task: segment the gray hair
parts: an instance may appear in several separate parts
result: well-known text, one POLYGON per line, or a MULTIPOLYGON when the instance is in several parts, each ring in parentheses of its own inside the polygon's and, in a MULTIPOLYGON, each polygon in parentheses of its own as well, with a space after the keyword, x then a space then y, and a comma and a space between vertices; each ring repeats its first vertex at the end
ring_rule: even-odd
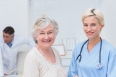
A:
POLYGON ((37 41, 35 39, 37 36, 37 31, 40 29, 46 28, 49 24, 52 24, 54 29, 55 35, 56 36, 58 34, 59 30, 58 24, 55 20, 45 17, 44 17, 37 19, 37 20, 32 28, 31 32, 33 39, 34 37, 34 39, 37 44, 37 41))
POLYGON ((98 9, 90 8, 86 10, 82 16, 82 22, 86 17, 93 16, 97 18, 101 26, 102 24, 104 27, 104 17, 100 10, 98 9))

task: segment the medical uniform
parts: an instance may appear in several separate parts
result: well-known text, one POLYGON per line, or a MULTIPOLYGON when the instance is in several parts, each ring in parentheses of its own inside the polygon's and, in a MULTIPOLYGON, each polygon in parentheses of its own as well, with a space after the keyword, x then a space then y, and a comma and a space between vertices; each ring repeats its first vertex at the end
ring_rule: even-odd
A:
POLYGON ((3 76, 3 66, 2 59, 1 48, 0 50, 0 77, 3 76))
POLYGON ((103 40, 102 39, 101 55, 101 67, 99 67, 99 54, 100 46, 100 42, 95 45, 93 49, 92 49, 89 53, 87 48, 88 42, 84 45, 83 49, 81 54, 82 56, 80 63, 79 62, 79 58, 77 61, 76 59, 80 52, 82 46, 84 42, 81 43, 77 45, 73 51, 72 59, 69 69, 68 73, 68 77, 74 77, 76 75, 79 77, 116 77, 116 49, 110 45, 107 41, 103 40))
POLYGON ((5 43, 4 42, 3 38, 0 38, 0 43, 1 45, 0 46, 2 53, 3 64, 4 74, 11 73, 9 72, 15 71, 16 74, 17 62, 17 55, 21 46, 25 44, 27 44, 32 47, 36 46, 35 45, 35 43, 31 38, 27 37, 19 36, 15 35, 13 41, 12 42, 12 46, 10 47, 5 43))

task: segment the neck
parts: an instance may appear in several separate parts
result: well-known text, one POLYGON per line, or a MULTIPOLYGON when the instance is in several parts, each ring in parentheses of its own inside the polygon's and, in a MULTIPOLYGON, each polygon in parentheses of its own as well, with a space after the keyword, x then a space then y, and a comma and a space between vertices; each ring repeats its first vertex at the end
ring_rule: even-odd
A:
POLYGON ((42 52, 47 53, 51 52, 53 50, 50 48, 45 48, 37 45, 36 47, 42 52))
POLYGON ((102 38, 98 37, 94 39, 89 39, 89 43, 87 44, 91 45, 95 45, 102 40, 100 39, 102 38))
POLYGON ((9 42, 5 44, 8 44, 12 42, 12 40, 9 42))
POLYGON ((102 38, 98 37, 94 39, 89 39, 88 44, 88 51, 90 52, 93 47, 99 42, 102 40, 100 39, 102 38))

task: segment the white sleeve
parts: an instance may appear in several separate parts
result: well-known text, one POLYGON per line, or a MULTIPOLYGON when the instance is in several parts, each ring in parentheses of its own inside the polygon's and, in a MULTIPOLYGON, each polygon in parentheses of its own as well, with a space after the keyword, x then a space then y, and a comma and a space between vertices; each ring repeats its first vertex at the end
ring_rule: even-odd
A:
POLYGON ((3 66, 2 59, 1 48, 0 50, 0 77, 3 76, 3 66))
POLYGON ((23 77, 40 77, 39 74, 39 67, 38 69, 39 65, 35 56, 31 55, 27 55, 25 61, 24 66, 23 77))
POLYGON ((30 47, 34 47, 36 45, 34 41, 31 37, 23 37, 23 44, 26 44, 30 46, 30 47))

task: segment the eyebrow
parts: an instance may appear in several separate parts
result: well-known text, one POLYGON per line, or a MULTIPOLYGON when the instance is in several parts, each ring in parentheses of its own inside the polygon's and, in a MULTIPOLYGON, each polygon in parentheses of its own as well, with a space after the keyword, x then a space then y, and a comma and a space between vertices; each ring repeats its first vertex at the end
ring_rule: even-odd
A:
MULTIPOLYGON (((48 31, 52 31, 54 30, 50 30, 48 31)), ((43 32, 45 31, 41 31, 39 32, 43 32)))
POLYGON ((48 31, 52 31, 54 30, 50 30, 48 31))

